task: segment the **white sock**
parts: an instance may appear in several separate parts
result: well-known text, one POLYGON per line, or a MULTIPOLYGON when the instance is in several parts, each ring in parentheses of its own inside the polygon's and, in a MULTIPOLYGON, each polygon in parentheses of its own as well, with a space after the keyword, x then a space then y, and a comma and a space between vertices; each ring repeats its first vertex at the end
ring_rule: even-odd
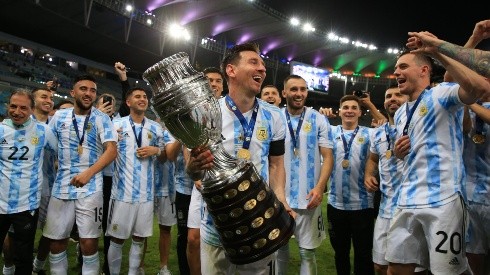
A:
POLYGON ((99 273, 99 259, 98 252, 95 253, 95 254, 87 256, 82 256, 83 260, 82 270, 82 274, 89 274, 98 275, 99 273))
POLYGON ((308 249, 302 248, 300 247, 299 249, 301 261, 300 274, 317 274, 317 267, 315 249, 308 249))
POLYGON ((108 263, 109 269, 111 274, 119 274, 120 272, 122 257, 122 249, 123 245, 121 244, 114 243, 113 241, 110 241, 110 244, 107 257, 108 257, 108 263))
POLYGON ((3 269, 3 274, 6 275, 14 275, 15 273, 15 265, 13 265, 9 267, 6 267, 4 264, 3 269))
POLYGON ((129 259, 129 269, 128 274, 136 274, 137 271, 139 267, 143 253, 143 251, 144 241, 140 242, 137 242, 133 240, 130 248, 129 259))
POLYGON ((33 271, 37 272, 44 269, 45 261, 41 261, 36 257, 33 262, 33 271))
POLYGON ((58 254, 51 254, 51 252, 49 258, 50 266, 50 273, 53 275, 66 275, 67 273, 68 267, 68 263, 66 251, 64 251, 58 254))

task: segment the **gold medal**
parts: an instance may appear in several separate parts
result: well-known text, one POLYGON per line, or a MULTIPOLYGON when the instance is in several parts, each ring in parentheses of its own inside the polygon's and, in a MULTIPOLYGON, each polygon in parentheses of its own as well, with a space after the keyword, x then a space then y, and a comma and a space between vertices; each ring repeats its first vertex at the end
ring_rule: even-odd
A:
POLYGON ((294 154, 297 158, 299 155, 299 149, 298 148, 294 148, 293 151, 294 154))
POLYGON ((82 145, 78 145, 78 146, 77 150, 79 155, 81 155, 83 153, 83 149, 82 145))
POLYGON ((348 168, 349 166, 349 160, 345 159, 343 160, 342 160, 341 164, 344 169, 348 168))
POLYGON ((237 155, 238 158, 246 160, 250 160, 251 156, 251 154, 249 150, 247 149, 242 148, 238 150, 237 155))
POLYGON ((392 154, 392 151, 391 150, 387 150, 385 154, 386 154, 386 158, 388 159, 391 158, 392 154))
POLYGON ((475 134, 474 136, 473 134, 472 141, 476 144, 482 144, 484 143, 486 139, 484 135, 480 134, 475 134))

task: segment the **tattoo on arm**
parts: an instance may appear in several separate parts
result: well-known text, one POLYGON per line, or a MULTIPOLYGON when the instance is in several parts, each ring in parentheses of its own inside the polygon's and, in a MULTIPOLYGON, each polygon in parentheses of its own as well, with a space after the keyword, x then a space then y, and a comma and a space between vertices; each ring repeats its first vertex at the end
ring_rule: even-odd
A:
POLYGON ((439 51, 443 54, 460 62, 469 68, 475 71, 479 74, 486 77, 490 77, 490 51, 483 51, 478 49, 464 48, 461 46, 453 44, 448 42, 443 42, 439 47, 439 51))

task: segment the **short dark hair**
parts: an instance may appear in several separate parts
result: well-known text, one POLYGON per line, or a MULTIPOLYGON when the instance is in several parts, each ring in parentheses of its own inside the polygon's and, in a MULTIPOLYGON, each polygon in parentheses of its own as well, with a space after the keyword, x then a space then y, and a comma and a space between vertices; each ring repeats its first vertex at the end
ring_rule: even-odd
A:
POLYGON ((149 91, 141 87, 134 87, 132 88, 131 88, 126 92, 124 100, 125 100, 135 91, 136 91, 140 90, 145 92, 147 96, 148 101, 149 100, 152 98, 152 94, 151 91, 149 91))
POLYGON ((252 51, 258 53, 256 54, 260 54, 260 52, 258 44, 252 43, 246 43, 242 44, 236 45, 227 50, 225 55, 221 63, 220 68, 222 72, 222 75, 224 75, 226 80, 228 80, 228 77, 226 73, 226 67, 229 63, 230 64, 236 65, 237 63, 240 59, 240 53, 244 51, 252 51))
POLYGON ((42 90, 52 92, 52 91, 47 88, 46 88, 42 87, 44 88, 33 88, 35 89, 31 90, 31 93, 34 99, 34 96, 35 98, 37 92, 42 90))
POLYGON ((75 78, 73 83, 75 84, 80 81, 87 80, 91 81, 95 83, 96 83, 96 79, 92 75, 86 74, 81 74, 83 75, 79 75, 75 78))
POLYGON ((357 96, 353 95, 347 95, 343 96, 340 100, 340 107, 345 101, 349 101, 352 100, 357 102, 359 106, 361 106, 360 101, 360 100, 357 96))
POLYGON ((30 91, 23 89, 15 89, 10 95, 8 99, 9 104, 10 104, 11 98, 15 95, 19 95, 28 97, 31 103, 30 106, 33 110, 34 106, 34 99, 32 94, 30 91))
POLYGON ((205 75, 209 73, 215 73, 220 74, 223 79, 223 75, 219 68, 213 67, 208 67, 203 70, 203 74, 205 75))
POLYGON ((301 79, 305 81, 306 83, 306 80, 302 77, 298 75, 292 74, 288 76, 284 79, 283 84, 285 88, 287 82, 291 79, 301 79))
POLYGON ((54 105, 53 109, 55 110, 59 110, 60 106, 66 104, 70 104, 74 105, 74 104, 73 100, 69 99, 64 99, 62 100, 56 104, 54 105))
POLYGON ((434 59, 429 56, 422 53, 414 53, 409 50, 410 49, 405 49, 398 55, 397 59, 407 54, 412 54, 415 56, 415 60, 418 65, 428 65, 429 67, 430 73, 432 76, 432 72, 434 67, 434 59))

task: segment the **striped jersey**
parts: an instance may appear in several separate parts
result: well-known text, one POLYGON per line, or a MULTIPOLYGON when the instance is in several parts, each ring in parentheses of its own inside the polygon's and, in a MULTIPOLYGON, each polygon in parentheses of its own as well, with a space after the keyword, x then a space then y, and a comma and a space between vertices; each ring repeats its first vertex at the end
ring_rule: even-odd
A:
POLYGON ((70 184, 73 177, 89 168, 97 161, 103 153, 103 144, 106 142, 117 141, 117 134, 108 115, 92 107, 85 132, 85 136, 82 145, 83 150, 81 155, 78 151, 79 139, 75 131, 76 129, 82 137, 86 115, 74 115, 77 122, 78 129, 75 128, 72 118, 73 112, 73 108, 58 110, 50 120, 49 125, 55 133, 58 143, 58 168, 51 195, 59 199, 72 200, 86 197, 96 192, 102 192, 102 172, 95 174, 85 186, 78 188, 70 184))
POLYGON ((141 138, 141 147, 152 146, 164 149, 163 127, 158 123, 145 117, 143 123, 132 123, 129 115, 118 119, 114 119, 114 125, 115 129, 120 129, 120 139, 117 145, 118 154, 115 163, 111 196, 112 199, 129 203, 142 203, 154 200, 155 176, 155 162, 158 162, 155 156, 140 158, 137 155, 138 144, 136 139, 139 135, 141 138))
POLYGON ((397 193, 400 186, 401 174, 403 162, 392 154, 396 137, 396 127, 386 122, 386 123, 374 129, 372 133, 370 148, 371 153, 376 154, 379 158, 378 166, 380 182, 379 183, 379 189, 381 193, 381 199, 379 209, 379 216, 385 218, 390 219, 393 217, 394 211, 397 205, 397 193), (391 152, 388 159, 386 153, 389 147, 391 152))
MULTIPOLYGON (((435 207, 445 204, 457 193, 461 193, 461 188, 464 177, 464 168, 462 156, 463 142, 462 126, 463 112, 463 105, 458 96, 459 84, 444 82, 426 91, 421 94, 422 98, 414 112, 408 128, 408 134, 410 141, 410 149, 404 160, 398 206, 404 208, 416 208, 435 207)), ((415 102, 407 102, 398 109, 395 115, 395 121, 398 136, 402 134, 407 120, 407 108, 412 108, 415 102)))
MULTIPOLYGON (((58 149, 55 136, 51 129, 45 124, 32 119, 23 127, 19 129, 15 129, 10 119, 5 119, 0 125, 0 214, 12 214, 39 208, 43 183, 43 173, 42 169, 45 161, 45 152, 51 150, 54 155, 57 149, 58 149)), ((49 165, 54 166, 54 162, 49 165)))
MULTIPOLYGON (((170 196, 174 202, 175 196, 174 169, 174 162, 170 161, 169 159, 164 162, 155 161, 155 197, 161 197, 170 196)), ((176 141, 170 134, 168 130, 164 130, 164 143, 167 145, 176 141)))
MULTIPOLYGON (((484 122, 480 123, 478 128, 476 128, 476 114, 470 109, 469 111, 473 127, 472 131, 466 136, 465 134, 463 156, 466 174, 466 180, 464 183, 465 188, 463 190, 468 201, 480 204, 490 205, 490 125, 484 122), (485 142, 479 144, 475 143, 472 139, 477 129, 485 138, 485 142)), ((490 102, 485 102, 481 104, 485 109, 490 109, 490 102)))
MULTIPOLYGON (((271 141, 285 140, 286 122, 279 108, 257 98, 259 106, 255 126, 252 135, 251 143, 249 149, 252 152, 250 160, 253 164, 266 183, 268 183, 269 175, 269 150, 271 141)), ((232 156, 236 156, 239 149, 242 148, 243 140, 243 129, 239 120, 231 110, 227 107, 225 96, 219 99, 222 118, 222 127, 223 145, 226 151, 232 156)), ((222 245, 209 212, 205 208, 201 225, 201 239, 205 242, 211 245, 217 246, 222 245)), ((250 121, 253 111, 251 110, 243 114, 247 121, 250 121)))
POLYGON ((182 147, 180 151, 174 164, 174 177, 175 189, 178 193, 186 195, 190 195, 192 194, 192 190, 194 183, 186 171, 186 166, 184 157, 183 150, 188 150, 182 145, 181 144, 182 147))
MULTIPOLYGON (((43 173, 43 184, 42 191, 41 195, 44 197, 49 197, 51 194, 52 188, 54 181, 56 173, 55 165, 56 157, 55 151, 50 150, 46 150, 44 153, 44 160, 42 169, 43 173)), ((48 119, 46 123, 38 121, 38 123, 43 123, 47 125, 52 117, 48 117, 48 119)), ((31 118, 36 119, 34 115, 31 115, 31 118)))
POLYGON ((348 144, 356 130, 343 130, 341 124, 335 127, 331 127, 332 131, 334 164, 330 180, 330 187, 328 193, 328 203, 334 207, 341 210, 357 210, 373 208, 373 194, 367 191, 364 185, 364 180, 365 166, 369 151, 371 133, 372 129, 362 126, 358 126, 359 128, 353 139, 351 147, 347 157, 349 164, 345 169, 342 165, 346 151, 343 144, 342 132, 348 144))
MULTIPOLYGON (((320 152, 320 147, 332 149, 332 139, 330 135, 330 125, 327 118, 312 108, 304 107, 305 112, 299 135, 297 137, 297 128, 301 115, 289 115, 293 132, 296 142, 296 155, 294 144, 292 140, 289 128, 286 129, 284 164, 286 173, 285 195, 290 208, 305 209, 310 201, 305 198, 311 190, 317 185, 320 174, 322 163, 322 156, 320 152)), ((284 116, 287 109, 283 107, 282 113, 284 116)), ((286 115, 283 119, 287 120, 286 115)))

